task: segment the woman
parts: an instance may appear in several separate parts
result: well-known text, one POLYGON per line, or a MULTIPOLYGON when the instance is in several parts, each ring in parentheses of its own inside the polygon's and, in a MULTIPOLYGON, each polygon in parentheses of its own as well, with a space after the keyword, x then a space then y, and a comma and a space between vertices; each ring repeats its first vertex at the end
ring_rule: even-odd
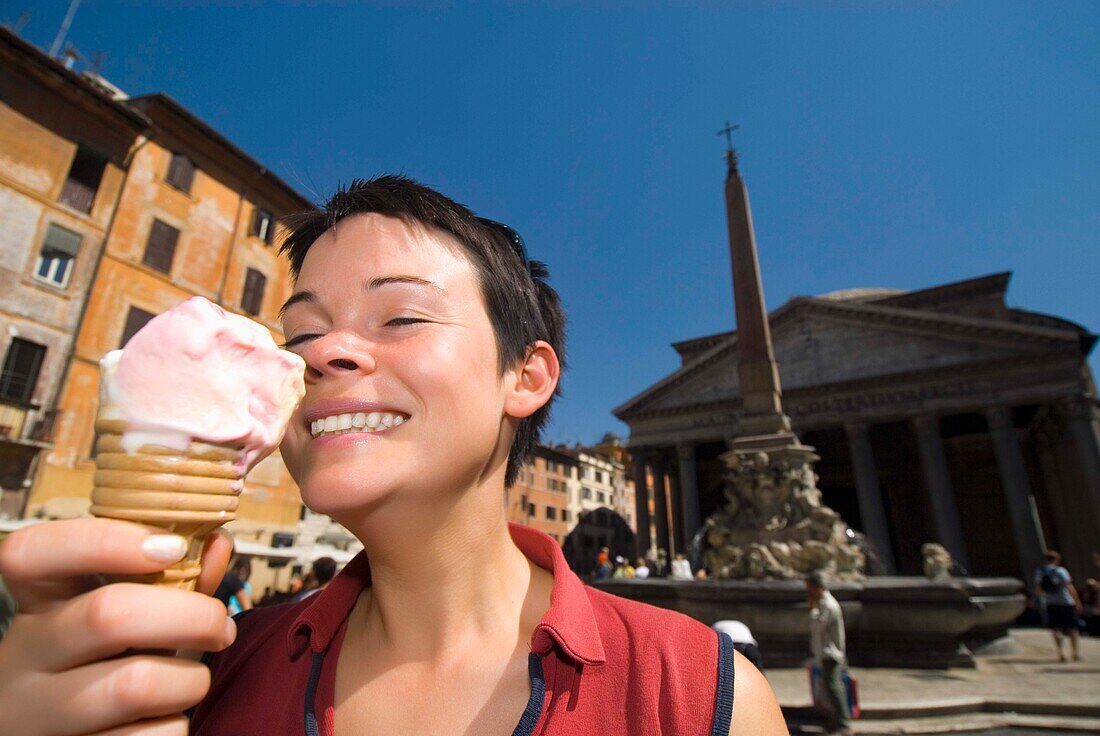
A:
MULTIPOLYGON (((9 538, 0 549, 0 571, 9 578, 23 611, 0 646, 0 722, 20 722, 22 733, 184 734, 189 726, 179 712, 194 706, 190 728, 196 734, 770 734, 787 732, 767 681, 707 627, 689 618, 587 589, 568 568, 557 544, 543 533, 505 522, 504 492, 533 446, 557 391, 563 351, 563 313, 542 264, 529 261, 519 235, 408 179, 386 176, 337 193, 323 211, 299 218, 284 246, 297 281, 282 313, 288 348, 305 358, 307 392, 282 442, 282 454, 310 509, 332 516, 360 539, 366 548, 324 591, 300 603, 257 609, 240 617, 238 633, 219 603, 202 595, 130 585, 89 588, 86 574, 145 573, 165 567, 184 552, 171 537, 110 520, 84 520, 36 526, 9 538), (380 414, 381 431, 315 432, 317 419, 361 412, 380 414), (208 665, 133 652, 154 649, 216 650, 208 665)), ((212 591, 226 564, 230 546, 221 535, 209 543, 200 590, 212 591)))

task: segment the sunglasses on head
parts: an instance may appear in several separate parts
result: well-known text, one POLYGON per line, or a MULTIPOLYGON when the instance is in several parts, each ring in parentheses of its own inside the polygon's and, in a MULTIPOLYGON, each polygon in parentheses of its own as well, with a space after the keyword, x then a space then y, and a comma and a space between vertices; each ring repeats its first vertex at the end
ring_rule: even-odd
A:
POLYGON ((510 226, 488 218, 480 217, 478 219, 481 223, 502 234, 510 244, 526 270, 530 271, 530 264, 524 241, 518 232, 510 226))

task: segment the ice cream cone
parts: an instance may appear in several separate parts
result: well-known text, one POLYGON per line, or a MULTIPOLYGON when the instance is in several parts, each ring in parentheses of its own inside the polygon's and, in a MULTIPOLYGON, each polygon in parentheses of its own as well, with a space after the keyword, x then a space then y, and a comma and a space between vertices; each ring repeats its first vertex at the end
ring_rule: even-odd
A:
POLYGON ((207 535, 234 518, 243 484, 242 444, 214 444, 195 441, 184 451, 147 443, 133 452, 124 447, 123 436, 128 429, 127 423, 118 419, 113 407, 101 407, 95 425, 97 431, 94 485, 91 512, 96 516, 132 521, 180 535, 188 540, 188 551, 184 559, 160 573, 144 576, 128 576, 124 580, 189 590, 193 590, 201 570, 201 554, 207 535))

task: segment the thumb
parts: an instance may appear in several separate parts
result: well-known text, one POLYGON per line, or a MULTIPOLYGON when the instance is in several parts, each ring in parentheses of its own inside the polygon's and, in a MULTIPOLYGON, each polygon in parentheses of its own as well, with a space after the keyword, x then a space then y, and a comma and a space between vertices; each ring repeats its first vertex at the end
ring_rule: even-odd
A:
POLYGON ((196 591, 209 595, 213 595, 224 576, 233 552, 233 539, 229 532, 223 529, 219 529, 209 534, 205 543, 201 561, 201 572, 196 583, 196 591))

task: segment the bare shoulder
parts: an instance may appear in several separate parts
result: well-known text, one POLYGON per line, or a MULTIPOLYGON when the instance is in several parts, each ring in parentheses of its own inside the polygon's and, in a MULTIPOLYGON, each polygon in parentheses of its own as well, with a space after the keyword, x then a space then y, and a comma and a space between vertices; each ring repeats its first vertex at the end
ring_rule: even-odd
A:
POLYGON ((745 658, 739 653, 735 652, 734 704, 730 732, 731 736, 786 736, 788 731, 775 695, 765 677, 745 658))

